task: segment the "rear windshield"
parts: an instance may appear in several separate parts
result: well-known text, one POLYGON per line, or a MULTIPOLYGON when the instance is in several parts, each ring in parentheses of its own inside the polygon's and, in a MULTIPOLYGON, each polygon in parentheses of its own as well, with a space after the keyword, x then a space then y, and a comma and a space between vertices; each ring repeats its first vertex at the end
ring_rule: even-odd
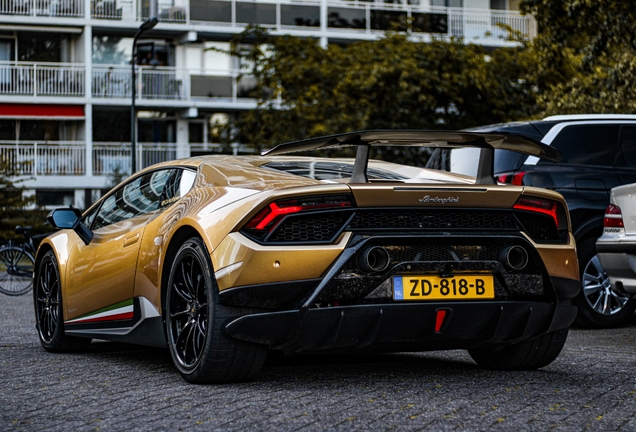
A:
MULTIPOLYGON (((262 165, 264 167, 281 171, 317 180, 330 180, 347 179, 351 177, 353 173, 353 165, 339 162, 319 162, 272 162, 262 165)), ((368 178, 374 180, 404 180, 410 178, 400 174, 385 170, 368 167, 367 172, 368 178)))

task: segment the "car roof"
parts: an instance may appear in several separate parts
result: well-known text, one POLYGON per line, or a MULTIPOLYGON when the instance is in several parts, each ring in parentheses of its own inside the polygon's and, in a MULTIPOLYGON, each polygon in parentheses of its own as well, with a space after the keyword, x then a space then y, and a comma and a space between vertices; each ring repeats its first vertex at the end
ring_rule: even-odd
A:
POLYGON ((589 120, 636 120, 636 115, 628 114, 576 114, 572 115, 556 115, 547 117, 542 120, 545 121, 556 121, 561 122, 566 121, 589 120))

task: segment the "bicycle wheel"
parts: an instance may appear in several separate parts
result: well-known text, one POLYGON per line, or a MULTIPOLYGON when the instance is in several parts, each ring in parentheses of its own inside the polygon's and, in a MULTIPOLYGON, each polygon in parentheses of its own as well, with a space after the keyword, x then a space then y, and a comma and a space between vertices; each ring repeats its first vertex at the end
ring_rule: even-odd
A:
POLYGON ((34 260, 33 256, 22 248, 17 246, 8 246, 0 248, 0 292, 7 295, 16 296, 26 294, 32 287, 32 277, 34 266, 34 260))

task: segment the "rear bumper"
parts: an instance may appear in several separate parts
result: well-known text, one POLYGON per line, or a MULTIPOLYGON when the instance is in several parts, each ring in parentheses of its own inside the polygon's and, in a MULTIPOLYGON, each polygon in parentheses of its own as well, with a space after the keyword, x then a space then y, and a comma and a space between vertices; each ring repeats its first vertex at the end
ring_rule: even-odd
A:
POLYGON ((607 274, 613 288, 619 291, 624 291, 632 294, 636 294, 636 255, 627 253, 616 252, 616 253, 603 252, 598 254, 599 259, 604 270, 607 274))
POLYGON ((569 305, 526 301, 522 302, 436 303, 366 305, 304 309, 248 315, 240 317, 228 323, 226 327, 227 335, 237 339, 267 345, 271 348, 291 352, 335 351, 358 350, 389 351, 456 349, 464 349, 482 346, 513 343, 534 338, 546 333, 569 327, 576 316, 577 308, 569 305), (448 311, 439 332, 435 331, 437 313, 441 308, 448 311))

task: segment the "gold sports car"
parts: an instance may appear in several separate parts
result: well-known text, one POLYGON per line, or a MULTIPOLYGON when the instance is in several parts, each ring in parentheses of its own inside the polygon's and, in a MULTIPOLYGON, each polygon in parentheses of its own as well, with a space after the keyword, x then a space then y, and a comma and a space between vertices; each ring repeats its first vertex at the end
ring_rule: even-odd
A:
POLYGON ((480 366, 495 369, 534 369, 548 365, 560 353, 577 310, 569 303, 580 288, 574 242, 565 202, 559 194, 536 188, 497 184, 492 173, 494 149, 507 149, 556 161, 559 151, 526 138, 500 133, 409 131, 363 131, 282 144, 259 156, 204 156, 162 163, 138 172, 108 193, 83 214, 71 208, 53 210, 47 219, 58 231, 43 241, 37 252, 34 277, 34 303, 38 335, 45 349, 52 352, 85 351, 93 338, 168 348, 177 371, 189 382, 226 382, 252 379, 261 368, 269 349, 289 354, 361 351, 417 351, 465 348, 480 366), (368 159, 370 149, 378 146, 480 147, 476 179, 368 159), (284 153, 355 145, 355 160, 278 156, 284 153))

